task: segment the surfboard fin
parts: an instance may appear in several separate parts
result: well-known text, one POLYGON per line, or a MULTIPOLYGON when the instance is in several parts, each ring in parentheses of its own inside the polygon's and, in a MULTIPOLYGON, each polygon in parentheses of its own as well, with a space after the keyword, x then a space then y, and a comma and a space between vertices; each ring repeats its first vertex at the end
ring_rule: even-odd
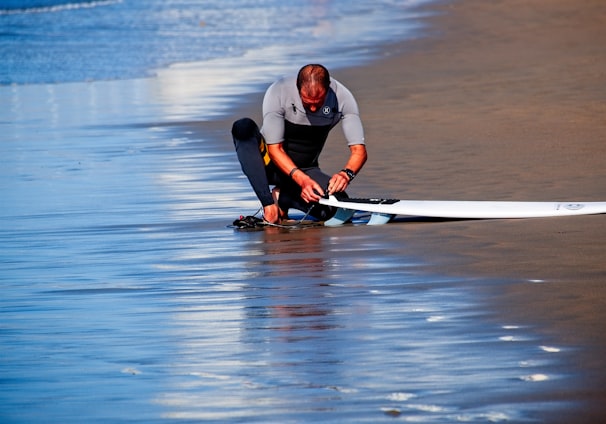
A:
POLYGON ((333 227, 342 225, 349 221, 353 216, 356 210, 342 208, 338 208, 337 211, 333 217, 323 223, 326 226, 333 227))
POLYGON ((367 225, 383 225, 389 222, 395 216, 394 214, 378 213, 374 212, 376 213, 372 213, 367 225))

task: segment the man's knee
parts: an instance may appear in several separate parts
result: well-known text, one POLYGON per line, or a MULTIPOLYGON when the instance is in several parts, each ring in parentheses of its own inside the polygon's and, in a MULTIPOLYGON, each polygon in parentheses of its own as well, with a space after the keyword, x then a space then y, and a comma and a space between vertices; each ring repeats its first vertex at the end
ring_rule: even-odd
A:
POLYGON ((247 140, 253 138, 258 138, 260 134, 259 133, 259 129, 256 123, 252 119, 248 118, 243 118, 234 122, 232 128, 232 135, 235 140, 247 140))

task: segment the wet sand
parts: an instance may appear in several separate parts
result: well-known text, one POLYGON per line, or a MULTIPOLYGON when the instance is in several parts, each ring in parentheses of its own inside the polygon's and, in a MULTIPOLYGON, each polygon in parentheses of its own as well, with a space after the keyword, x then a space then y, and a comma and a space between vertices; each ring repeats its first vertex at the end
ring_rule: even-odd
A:
MULTIPOLYGON (((440 15, 430 19, 432 36, 371 68, 342 72, 341 78, 354 87, 364 113, 371 159, 362 179, 368 181, 363 191, 388 187, 401 198, 496 200, 602 200, 606 199, 606 5, 599 1, 523 1, 489 2, 473 1, 449 2, 436 10, 440 15)), ((493 306, 498 314, 527 325, 577 349, 577 364, 584 373, 574 387, 563 387, 561 396, 586 402, 584 410, 549 418, 549 422, 598 422, 606 416, 606 377, 604 324, 606 317, 606 223, 604 215, 574 218, 510 221, 456 222, 410 228, 418 247, 450 273, 480 275, 511 280, 496 290, 493 306)))
MULTIPOLYGON (((487 2, 480 0, 446 2, 422 11, 429 12, 427 38, 385 48, 385 58, 371 65, 334 72, 358 97, 367 135, 369 161, 350 191, 355 195, 383 195, 415 199, 604 201, 606 184, 606 4, 598 0, 568 0, 487 2)), ((545 422, 598 422, 606 417, 606 375, 604 325, 606 318, 606 221, 604 215, 566 218, 519 220, 456 221, 406 226, 401 241, 444 273, 498 279, 507 283, 495 285, 490 306, 497 318, 528 327, 573 350, 574 365, 582 371, 574 383, 561 388, 558 398, 579 401, 580 407, 545 418, 545 422)), ((334 131, 321 163, 325 169, 338 168, 343 154, 340 131, 334 131)), ((244 114, 259 119, 258 96, 253 98, 244 114)))

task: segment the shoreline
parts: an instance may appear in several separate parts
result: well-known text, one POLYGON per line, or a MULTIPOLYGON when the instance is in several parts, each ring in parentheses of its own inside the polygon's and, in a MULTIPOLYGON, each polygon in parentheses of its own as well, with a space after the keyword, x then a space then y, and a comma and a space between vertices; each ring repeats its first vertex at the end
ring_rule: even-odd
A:
MULTIPOLYGON (((369 152, 369 161, 350 191, 355 195, 392 196, 400 198, 462 200, 604 201, 603 183, 606 179, 604 136, 606 132, 606 91, 602 77, 606 71, 606 47, 599 40, 606 40, 606 6, 595 0, 571 1, 487 3, 480 0, 447 1, 423 7, 437 13, 423 19, 431 24, 423 37, 385 47, 386 57, 365 65, 337 70, 332 74, 352 90, 360 106, 369 152)), ((601 403, 606 400, 603 325, 606 318, 606 254, 603 249, 606 232, 603 215, 552 219, 460 221, 401 226, 402 242, 416 245, 418 253, 446 273, 487 278, 506 282, 494 286, 494 301, 486 307, 500 320, 530 327, 571 352, 573 364, 581 373, 554 401, 574 401, 578 408, 544 417, 549 422, 594 422, 606 416, 601 403)), ((260 106, 263 93, 253 94, 228 118, 201 124, 204 130, 224 128, 227 141, 232 120, 246 115, 260 122, 260 106)), ((332 132, 322 157, 322 165, 327 171, 339 167, 343 152, 343 139, 339 129, 332 132)))

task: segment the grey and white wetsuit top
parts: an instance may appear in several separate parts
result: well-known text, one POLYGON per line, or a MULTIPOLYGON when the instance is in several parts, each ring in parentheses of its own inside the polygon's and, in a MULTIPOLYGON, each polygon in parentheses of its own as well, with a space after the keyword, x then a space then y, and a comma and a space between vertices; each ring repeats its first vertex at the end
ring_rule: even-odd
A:
POLYGON ((318 166, 318 158, 326 141, 329 131, 342 120, 342 128, 348 145, 364 144, 364 134, 357 104, 353 95, 344 85, 331 78, 330 88, 323 106, 313 113, 304 109, 296 84, 296 77, 279 79, 268 88, 263 101, 263 123, 261 131, 267 144, 283 143, 284 149, 298 167, 305 168, 318 166))

